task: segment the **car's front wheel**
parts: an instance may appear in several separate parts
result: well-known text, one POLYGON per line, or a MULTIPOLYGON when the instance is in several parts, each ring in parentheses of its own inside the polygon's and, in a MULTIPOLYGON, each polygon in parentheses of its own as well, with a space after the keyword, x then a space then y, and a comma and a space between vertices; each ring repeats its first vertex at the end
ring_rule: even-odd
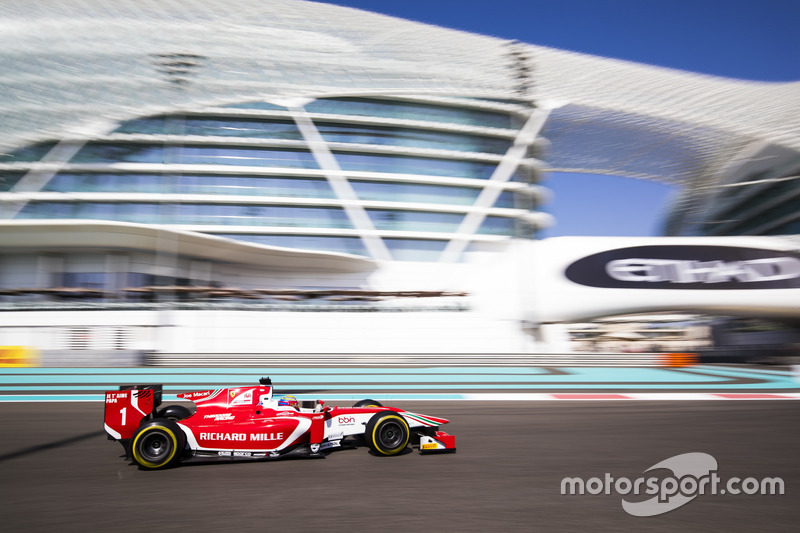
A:
POLYGON ((172 421, 164 419, 155 419, 141 426, 134 435, 131 442, 131 450, 134 461, 144 469, 157 469, 169 467, 177 463, 180 459, 185 443, 185 436, 180 428, 172 421))
POLYGON ((409 440, 410 432, 408 424, 404 418, 398 413, 391 411, 384 411, 375 414, 368 422, 366 426, 365 436, 368 447, 376 454, 384 456, 389 456, 396 455, 403 451, 407 447, 409 440))

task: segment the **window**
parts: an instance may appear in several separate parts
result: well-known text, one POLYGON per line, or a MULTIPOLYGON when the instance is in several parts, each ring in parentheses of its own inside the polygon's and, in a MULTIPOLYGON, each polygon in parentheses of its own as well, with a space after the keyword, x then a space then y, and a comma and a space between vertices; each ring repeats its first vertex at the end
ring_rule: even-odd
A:
POLYGON ((391 252, 393 259, 399 261, 434 261, 438 260, 448 241, 438 240, 406 239, 384 239, 384 241, 391 252))
POLYGON ((368 253, 360 238, 354 237, 339 237, 296 235, 261 235, 239 234, 216 234, 218 236, 265 245, 321 251, 336 252, 367 256, 368 253))
POLYGON ((427 185, 408 183, 350 181, 351 185, 360 199, 372 201, 385 201, 440 204, 472 205, 480 192, 478 188, 447 186, 427 185))
POLYGON ((106 278, 106 274, 102 272, 78 273, 65 272, 60 274, 60 284, 64 287, 75 287, 97 289, 103 289, 105 286, 106 278))
POLYGON ((383 126, 363 126, 346 124, 319 123, 315 124, 325 140, 329 142, 355 143, 420 148, 424 148, 502 154, 506 152, 512 143, 512 139, 482 136, 383 126))
POLYGON ((373 223, 378 230, 434 232, 453 232, 457 229, 464 217, 464 214, 422 212, 394 210, 376 210, 370 209, 368 212, 373 223))
POLYGON ((305 106, 306 111, 313 113, 320 113, 365 116, 375 116, 400 119, 450 123, 501 128, 511 128, 511 119, 508 113, 431 104, 358 98, 317 99, 305 106))

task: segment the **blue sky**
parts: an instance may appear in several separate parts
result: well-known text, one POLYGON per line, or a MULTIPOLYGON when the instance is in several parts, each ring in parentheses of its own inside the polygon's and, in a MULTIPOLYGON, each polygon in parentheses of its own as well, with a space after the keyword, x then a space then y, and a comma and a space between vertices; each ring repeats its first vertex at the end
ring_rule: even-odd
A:
MULTIPOLYGON (((426 23, 540 45, 712 75, 759 81, 800 81, 800 0, 400 0, 333 0, 328 3, 358 8, 426 23)), ((557 225, 542 234, 546 237, 565 235, 657 235, 673 189, 656 184, 623 178, 585 175, 551 174, 543 184, 554 191, 555 199, 546 209, 556 217, 557 225)))

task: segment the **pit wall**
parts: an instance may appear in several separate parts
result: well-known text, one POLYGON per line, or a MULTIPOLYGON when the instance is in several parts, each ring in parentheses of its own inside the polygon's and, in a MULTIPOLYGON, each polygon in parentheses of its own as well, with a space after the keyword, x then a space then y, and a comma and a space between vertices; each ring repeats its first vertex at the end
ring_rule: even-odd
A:
POLYGON ((4 313, 0 335, 0 346, 24 346, 44 354, 58 352, 62 358, 71 354, 76 358, 89 352, 105 352, 119 355, 124 352, 197 353, 458 353, 529 352, 533 350, 532 339, 513 321, 486 318, 468 311, 454 312, 435 311, 413 312, 276 312, 203 310, 198 311, 87 311, 4 313))

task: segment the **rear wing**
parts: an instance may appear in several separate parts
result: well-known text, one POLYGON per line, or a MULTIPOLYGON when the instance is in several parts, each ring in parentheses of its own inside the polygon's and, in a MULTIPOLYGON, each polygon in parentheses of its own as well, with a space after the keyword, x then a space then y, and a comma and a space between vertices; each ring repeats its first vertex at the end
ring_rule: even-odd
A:
POLYGON ((110 440, 129 440, 145 418, 151 417, 162 401, 162 385, 127 385, 120 387, 119 391, 106 391, 105 396, 104 428, 110 440))

